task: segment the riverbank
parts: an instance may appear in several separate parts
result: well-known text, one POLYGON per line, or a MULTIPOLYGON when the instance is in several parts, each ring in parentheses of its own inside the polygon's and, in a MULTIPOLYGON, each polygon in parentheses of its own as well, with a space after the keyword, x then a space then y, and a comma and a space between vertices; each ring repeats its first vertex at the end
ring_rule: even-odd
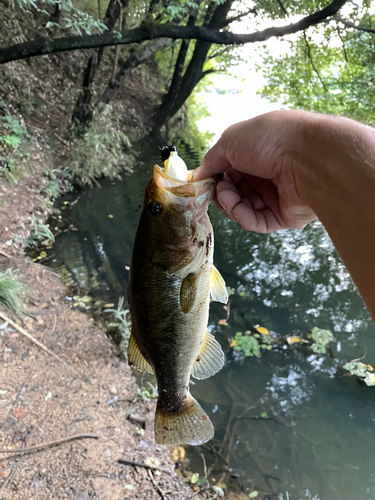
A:
MULTIPOLYGON (((116 345, 95 325, 89 316, 73 308, 69 290, 64 287, 60 277, 47 267, 32 261, 24 252, 25 240, 43 225, 52 211, 54 198, 68 186, 73 172, 67 173, 73 159, 95 157, 89 144, 74 142, 65 134, 71 110, 63 106, 63 88, 40 77, 36 85, 28 87, 31 73, 22 71, 22 63, 7 66, 1 75, 5 90, 0 97, 3 134, 0 141, 5 157, 0 156, 0 272, 10 268, 17 271, 19 280, 29 288, 29 294, 25 303, 26 313, 22 320, 0 307, 0 343, 0 499, 36 498, 124 500, 129 499, 186 499, 198 489, 177 475, 170 450, 155 443, 153 429, 156 401, 139 397, 139 388, 131 371, 116 345), (33 89, 30 102, 48 98, 50 102, 55 102, 55 114, 50 116, 48 106, 32 106, 27 113, 20 113, 19 102, 27 87, 33 89), (121 464, 119 459, 151 465, 157 469, 121 464), (3 317, 8 317, 17 323, 12 327, 3 317), (22 329, 32 336, 33 341, 23 335, 22 329)), ((129 111, 123 115, 121 132, 126 136, 140 137, 147 127, 147 120, 153 103, 150 86, 134 78, 123 91, 127 98, 120 105, 129 111)), ((40 70, 54 71, 51 65, 40 70)), ((87 179, 95 172, 88 170, 87 179)), ((102 145, 102 139, 93 137, 102 145)), ((65 62, 69 66, 69 53, 65 62)))
MULTIPOLYGON (((31 175, 22 176, 16 183, 1 185, 0 230, 0 269, 18 269, 19 278, 31 291, 26 303, 27 314, 19 325, 56 356, 47 353, 17 330, 2 320, 0 325, 1 341, 0 404, 0 450, 28 448, 77 435, 88 434, 96 437, 82 437, 63 443, 23 452, 0 453, 0 497, 6 499, 33 498, 95 498, 121 500, 125 498, 144 499, 159 499, 162 491, 170 493, 169 498, 187 498, 193 491, 175 472, 168 448, 159 446, 154 442, 153 427, 155 401, 146 401, 137 398, 139 388, 125 360, 121 358, 118 349, 101 330, 94 326, 88 316, 70 307, 69 293, 55 273, 25 256, 22 242, 26 235, 30 214, 37 214, 41 217, 46 217, 50 209, 42 207, 46 199, 40 193, 44 180, 41 169, 31 175), (171 472, 151 471, 145 468, 119 464, 119 458, 153 465, 171 472)), ((2 309, 3 313, 10 317, 10 313, 2 309)))

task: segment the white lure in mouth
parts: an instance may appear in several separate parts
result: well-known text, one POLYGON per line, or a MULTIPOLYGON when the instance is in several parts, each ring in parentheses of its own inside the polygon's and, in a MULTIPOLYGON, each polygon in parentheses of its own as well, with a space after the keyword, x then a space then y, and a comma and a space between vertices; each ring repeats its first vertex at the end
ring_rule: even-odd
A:
POLYGON ((187 182, 188 178, 188 170, 186 165, 183 159, 179 157, 177 151, 171 151, 169 158, 164 162, 165 166, 165 174, 174 179, 182 181, 187 182))

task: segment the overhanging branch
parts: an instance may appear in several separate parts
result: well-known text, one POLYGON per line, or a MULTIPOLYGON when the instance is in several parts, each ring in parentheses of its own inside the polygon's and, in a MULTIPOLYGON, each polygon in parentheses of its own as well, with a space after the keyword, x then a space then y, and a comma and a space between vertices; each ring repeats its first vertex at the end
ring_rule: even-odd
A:
POLYGON ((0 64, 25 58, 72 50, 87 49, 109 46, 130 44, 162 37, 174 39, 198 39, 221 45, 228 45, 252 43, 265 41, 273 37, 280 37, 298 32, 326 20, 337 13, 348 0, 333 0, 326 8, 287 26, 270 28, 249 34, 238 34, 216 31, 200 26, 184 26, 152 24, 146 24, 138 28, 121 32, 109 32, 99 35, 91 35, 57 38, 59 39, 39 38, 32 41, 16 44, 0 50, 0 64))
POLYGON ((348 27, 361 31, 375 34, 375 30, 374 28, 357 25, 338 16, 334 16, 330 21, 335 21, 343 24, 348 27))

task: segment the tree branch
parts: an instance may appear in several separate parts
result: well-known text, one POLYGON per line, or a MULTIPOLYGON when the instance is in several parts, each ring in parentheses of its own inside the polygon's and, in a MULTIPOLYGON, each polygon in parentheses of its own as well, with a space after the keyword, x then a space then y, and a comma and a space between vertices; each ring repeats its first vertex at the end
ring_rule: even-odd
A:
POLYGON ((249 34, 238 34, 213 30, 199 26, 176 26, 172 24, 147 24, 132 30, 125 30, 121 33, 115 32, 109 32, 99 35, 92 35, 65 37, 56 39, 46 38, 38 38, 34 40, 13 45, 0 50, 0 64, 30 57, 72 50, 87 49, 115 45, 135 43, 156 38, 189 39, 196 39, 203 40, 213 43, 226 45, 251 43, 265 41, 272 37, 280 37, 300 31, 317 24, 336 14, 339 10, 348 0, 334 0, 325 8, 287 26, 270 28, 249 34))
POLYGON ((323 80, 322 79, 320 74, 316 66, 312 57, 310 44, 309 43, 306 36, 306 32, 304 30, 304 38, 307 49, 307 54, 313 69, 321 83, 325 91, 327 92, 328 90, 323 80))
POLYGON ((228 18, 223 25, 223 27, 228 25, 232 23, 233 22, 237 21, 250 14, 255 14, 253 15, 257 16, 257 12, 256 9, 249 9, 249 10, 243 13, 231 18, 228 18))
POLYGON ((349 62, 347 53, 344 38, 343 40, 341 33, 340 28, 337 24, 336 29, 338 36, 339 37, 342 44, 343 52, 345 60, 347 63, 349 62))
POLYGON ((339 16, 335 16, 329 21, 334 21, 339 22, 343 24, 348 27, 361 31, 375 34, 375 29, 373 28, 367 27, 363 27, 355 24, 342 18, 339 16))
POLYGON ((289 15, 286 9, 281 0, 277 0, 277 2, 279 5, 281 9, 288 18, 289 15))

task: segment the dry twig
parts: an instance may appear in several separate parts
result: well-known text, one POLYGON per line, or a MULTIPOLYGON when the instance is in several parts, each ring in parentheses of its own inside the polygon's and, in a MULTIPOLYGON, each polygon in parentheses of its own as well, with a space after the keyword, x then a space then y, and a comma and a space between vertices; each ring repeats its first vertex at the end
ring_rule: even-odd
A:
POLYGON ((126 465, 131 465, 135 467, 142 467, 151 470, 155 470, 166 473, 171 475, 174 473, 166 469, 154 466, 150 466, 144 463, 136 462, 131 460, 123 459, 119 459, 118 462, 119 463, 126 465))
POLYGON ((71 147, 71 145, 57 134, 58 133, 54 133, 54 136, 59 140, 65 145, 69 148, 71 147))
POLYGON ((0 254, 5 257, 9 259, 14 259, 14 257, 9 255, 10 254, 5 253, 4 251, 0 250, 0 254))
POLYGON ((78 439, 91 438, 95 439, 99 439, 100 436, 91 434, 79 434, 64 438, 62 438, 57 440, 46 442, 26 448, 12 449, 0 449, 0 453, 20 453, 33 451, 39 449, 45 448, 58 445, 67 442, 78 439))
POLYGON ((185 498, 187 499, 184 500, 189 500, 193 498, 203 492, 209 489, 209 486, 207 485, 205 485, 200 488, 200 489, 196 491, 192 494, 185 498))
POLYGON ((75 373, 75 374, 79 376, 79 375, 71 366, 58 356, 51 351, 45 346, 32 336, 24 329, 18 325, 4 314, 5 313, 0 312, 0 318, 7 322, 20 333, 26 337, 37 346, 62 363, 75 373))
POLYGON ((158 485, 154 479, 153 475, 150 469, 147 470, 147 471, 151 481, 154 486, 155 487, 162 498, 163 500, 167 500, 164 492, 163 491, 158 485))

